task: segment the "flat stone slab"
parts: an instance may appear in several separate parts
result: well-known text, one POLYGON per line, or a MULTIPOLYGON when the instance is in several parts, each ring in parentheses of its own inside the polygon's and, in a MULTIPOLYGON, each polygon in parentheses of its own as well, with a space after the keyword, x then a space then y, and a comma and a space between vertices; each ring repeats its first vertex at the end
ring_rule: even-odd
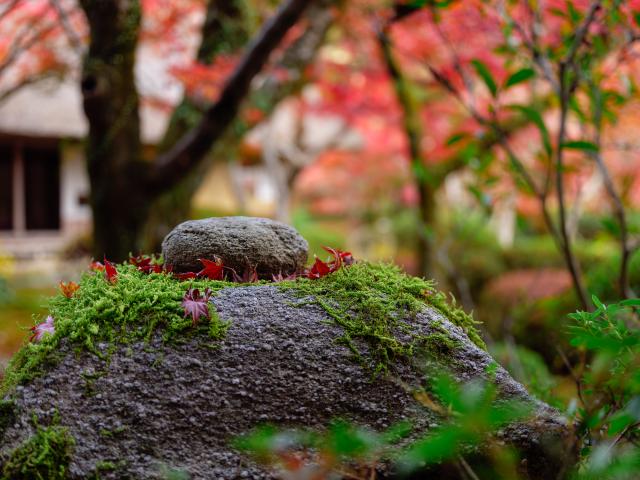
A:
POLYGON ((165 238, 162 245, 162 251, 166 265, 171 266, 175 272, 197 272, 203 268, 198 259, 202 258, 210 260, 221 258, 225 266, 234 269, 238 275, 242 275, 246 270, 255 268, 260 279, 269 279, 278 274, 288 275, 303 270, 308 256, 308 243, 294 228, 285 224, 264 218, 235 216, 237 217, 221 217, 187 221, 178 225, 165 238))

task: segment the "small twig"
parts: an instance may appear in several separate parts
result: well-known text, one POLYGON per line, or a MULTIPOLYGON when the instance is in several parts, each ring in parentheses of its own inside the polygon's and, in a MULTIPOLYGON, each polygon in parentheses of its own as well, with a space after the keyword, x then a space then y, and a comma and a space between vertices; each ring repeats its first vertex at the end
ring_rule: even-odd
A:
POLYGON ((30 26, 26 28, 15 37, 13 44, 9 52, 5 57, 3 61, 0 65, 0 74, 9 67, 24 53, 57 27, 57 23, 54 22, 47 25, 25 40, 25 39, 32 30, 30 26))
POLYGON ((6 15, 10 14, 20 2, 22 0, 12 0, 2 11, 0 14, 0 22, 4 19, 6 15))
POLYGON ((591 25, 595 19, 597 12, 600 10, 602 1, 600 0, 594 0, 591 4, 587 13, 582 23, 578 28, 571 46, 565 58, 561 63, 567 65, 573 63, 578 50, 585 38, 591 25))
POLYGON ((463 456, 459 455, 458 455, 457 459, 459 463, 462 467, 465 473, 473 480, 481 480, 464 458, 463 456))
POLYGON ((612 178, 601 154, 602 144, 601 140, 602 118, 602 111, 600 99, 595 100, 594 115, 594 122, 595 128, 594 143, 598 148, 597 152, 590 153, 591 158, 593 159, 602 177, 605 188, 610 198, 614 212, 620 228, 620 243, 621 257, 618 284, 621 296, 628 299, 636 296, 629 284, 629 263, 632 253, 629 240, 627 220, 625 208, 621 198, 617 191, 612 178))
POLYGON ((586 407, 587 404, 583 395, 581 381, 574 371, 573 367, 566 356, 563 350, 556 344, 556 349, 563 363, 569 372, 570 375, 576 385, 577 389, 577 393, 582 405, 586 407))
POLYGON ((46 72, 44 73, 31 76, 24 79, 20 80, 20 82, 8 88, 0 93, 0 105, 4 102, 10 97, 17 92, 22 88, 28 85, 31 85, 52 77, 56 77, 56 73, 50 72, 46 72))
POLYGON ((49 0, 50 5, 54 8, 57 14, 63 29, 71 45, 78 54, 82 54, 84 51, 84 46, 83 42, 76 32, 73 28, 69 20, 69 16, 67 12, 63 9, 57 0, 49 0))
POLYGON ((567 88, 566 81, 568 64, 563 61, 559 65, 560 103, 560 111, 559 126, 556 143, 556 189, 559 212, 560 233, 562 241, 562 251, 571 276, 575 291, 582 306, 586 310, 591 311, 593 307, 589 299, 582 281, 580 267, 573 251, 571 240, 568 233, 567 224, 567 216, 564 192, 564 145, 566 133, 566 127, 569 104, 569 98, 574 88, 567 88))

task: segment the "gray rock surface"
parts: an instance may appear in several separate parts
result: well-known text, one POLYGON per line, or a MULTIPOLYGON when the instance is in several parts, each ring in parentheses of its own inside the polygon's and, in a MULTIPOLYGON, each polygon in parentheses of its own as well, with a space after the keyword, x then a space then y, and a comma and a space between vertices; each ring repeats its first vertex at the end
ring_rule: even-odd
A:
MULTIPOLYGON (((89 353, 75 354, 69 346, 62 349, 68 353, 42 377, 16 389, 16 420, 9 426, 0 445, 1 458, 34 433, 32 418, 34 414, 44 423, 58 411, 61 425, 68 427, 77 442, 70 471, 74 479, 87 478, 95 472, 98 462, 114 462, 119 468, 100 472, 102 478, 162 479, 162 466, 183 469, 194 479, 275 478, 275 474, 247 460, 229 446, 229 440, 261 423, 322 428, 338 416, 379 430, 403 419, 412 419, 420 433, 438 422, 436 415, 418 406, 409 393, 399 386, 398 378, 411 388, 420 385, 422 375, 414 364, 398 362, 390 376, 374 378, 352 360, 350 351, 333 340, 342 333, 323 310, 273 286, 224 288, 213 300, 221 318, 232 322, 225 339, 215 348, 207 348, 208 337, 195 336, 183 344, 164 344, 159 335, 149 341, 118 346, 108 363, 89 353)), ((561 443, 568 430, 562 418, 553 409, 530 398, 524 388, 499 366, 495 378, 503 399, 516 397, 536 404, 536 419, 503 430, 503 441, 525 447, 524 455, 530 478, 553 478, 560 461, 546 449, 561 443)), ((464 333, 434 310, 426 309, 416 317, 420 332, 426 335, 447 329, 459 345, 450 355, 450 365, 459 380, 483 376, 493 358, 469 341, 464 333)), ((365 352, 367 345, 357 345, 365 352)))
POLYGON ((304 268, 308 255, 308 242, 292 227, 269 219, 237 216, 238 217, 221 217, 187 221, 174 228, 165 238, 162 245, 162 251, 166 264, 171 266, 175 272, 200 271, 203 265, 197 259, 202 258, 213 260, 217 257, 221 258, 225 266, 232 268, 241 276, 247 268, 256 268, 260 278, 269 279, 280 273, 285 275, 300 271, 304 268))

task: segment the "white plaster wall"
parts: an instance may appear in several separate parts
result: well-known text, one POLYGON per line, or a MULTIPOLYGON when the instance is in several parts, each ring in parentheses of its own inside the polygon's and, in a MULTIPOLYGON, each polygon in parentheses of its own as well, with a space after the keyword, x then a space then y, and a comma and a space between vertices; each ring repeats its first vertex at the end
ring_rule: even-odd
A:
POLYGON ((90 189, 88 176, 85 164, 83 147, 78 143, 63 143, 61 148, 60 197, 60 210, 62 230, 65 236, 83 233, 89 229, 91 221, 91 210, 89 204, 81 204, 81 198, 88 199, 90 189))

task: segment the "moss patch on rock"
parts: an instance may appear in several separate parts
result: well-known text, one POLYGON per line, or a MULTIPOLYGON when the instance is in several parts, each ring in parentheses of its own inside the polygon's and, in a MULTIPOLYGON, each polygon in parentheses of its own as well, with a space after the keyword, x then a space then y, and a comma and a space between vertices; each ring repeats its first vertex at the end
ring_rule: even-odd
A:
POLYGON ((445 295, 435 289, 434 282, 405 274, 399 267, 391 264, 373 264, 360 262, 317 280, 302 279, 279 283, 280 288, 294 292, 305 302, 318 303, 345 333, 337 340, 350 348, 358 359, 363 360, 363 356, 354 343, 355 338, 367 342, 375 371, 385 370, 392 361, 399 357, 410 357, 416 348, 427 347, 433 342, 444 342, 450 347, 451 340, 445 335, 419 335, 413 321, 416 314, 428 306, 434 307, 454 324, 462 328, 473 342, 482 348, 486 348, 475 326, 474 320, 454 303, 449 303, 445 295))
MULTIPOLYGON (((111 284, 101 272, 84 274, 80 282, 80 287, 70 299, 59 293, 50 300, 50 313, 54 318, 55 332, 36 343, 29 342, 14 356, 6 372, 1 393, 5 394, 14 386, 42 374, 48 366, 59 361, 62 340, 80 350, 87 350, 106 359, 117 343, 149 338, 159 328, 168 342, 198 334, 216 342, 224 337, 230 325, 219 318, 213 304, 209 306, 210 320, 200 322, 194 327, 191 318, 185 318, 181 302, 188 288, 211 289, 214 293, 222 289, 237 287, 238 283, 207 280, 179 280, 164 273, 144 274, 131 265, 117 265, 117 280, 111 284)), ((426 306, 432 306, 465 331, 472 341, 483 348, 483 343, 470 316, 449 302, 444 294, 435 290, 433 282, 407 275, 394 265, 359 262, 319 279, 312 280, 304 278, 277 283, 278 287, 320 305, 344 332, 338 340, 362 358, 354 339, 364 339, 370 347, 367 360, 377 371, 384 370, 395 358, 412 356, 416 347, 443 340, 418 334, 412 318, 426 306)))
POLYGON ((86 349, 100 356, 106 355, 95 346, 102 342, 112 347, 117 342, 125 342, 141 338, 149 338, 156 329, 162 329, 167 340, 203 332, 215 341, 223 337, 229 325, 220 320, 214 306, 210 304, 210 321, 199 323, 194 329, 191 318, 185 318, 181 303, 187 288, 210 289, 215 292, 223 288, 239 285, 224 281, 198 280, 179 281, 170 275, 159 273, 146 274, 139 271, 132 265, 117 265, 118 274, 116 283, 110 283, 101 272, 84 274, 80 282, 80 287, 70 299, 60 293, 52 298, 49 303, 50 313, 54 318, 55 334, 46 336, 38 343, 29 342, 13 357, 6 371, 1 393, 6 393, 10 387, 30 379, 42 373, 49 363, 56 363, 61 340, 66 339, 80 349, 86 349))
POLYGON ((66 428, 58 426, 43 427, 36 425, 36 433, 24 442, 13 451, 3 465, 0 480, 60 480, 69 478, 68 471, 72 451, 75 441, 66 428))
POLYGON ((16 411, 16 405, 14 399, 5 399, 0 401, 0 440, 2 440, 5 432, 8 427, 12 424, 15 419, 16 411))

